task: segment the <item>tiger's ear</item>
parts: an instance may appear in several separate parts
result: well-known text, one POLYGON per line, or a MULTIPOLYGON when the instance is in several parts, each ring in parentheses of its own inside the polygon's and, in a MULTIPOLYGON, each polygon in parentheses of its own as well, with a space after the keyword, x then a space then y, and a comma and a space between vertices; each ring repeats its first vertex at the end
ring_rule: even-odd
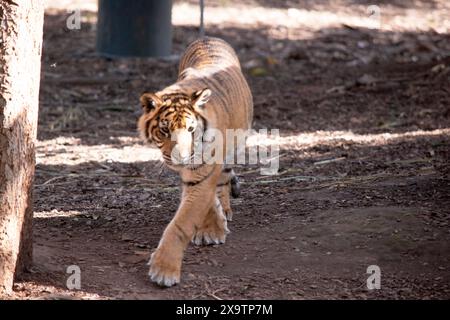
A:
POLYGON ((145 113, 149 113, 151 111, 155 109, 163 104, 163 101, 156 94, 148 93, 144 93, 140 98, 140 102, 143 109, 145 113))
POLYGON ((208 101, 212 93, 210 89, 206 88, 205 89, 199 90, 193 93, 191 99, 193 102, 193 104, 194 108, 201 111, 204 107, 205 105, 208 101))

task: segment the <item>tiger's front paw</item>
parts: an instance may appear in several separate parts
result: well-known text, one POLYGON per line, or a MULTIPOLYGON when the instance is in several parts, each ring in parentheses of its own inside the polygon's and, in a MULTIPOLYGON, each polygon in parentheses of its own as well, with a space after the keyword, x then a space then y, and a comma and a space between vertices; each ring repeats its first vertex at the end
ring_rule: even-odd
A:
POLYGON ((180 282, 181 266, 181 259, 176 258, 159 248, 151 255, 149 263, 148 263, 150 267, 149 274, 151 280, 161 286, 169 287, 174 285, 180 282))
POLYGON ((227 222, 224 216, 223 218, 219 219, 215 219, 215 221, 209 221, 205 223, 202 227, 198 229, 192 240, 195 245, 201 245, 203 244, 208 245, 217 244, 221 244, 225 243, 227 234, 230 232, 227 226, 227 222))

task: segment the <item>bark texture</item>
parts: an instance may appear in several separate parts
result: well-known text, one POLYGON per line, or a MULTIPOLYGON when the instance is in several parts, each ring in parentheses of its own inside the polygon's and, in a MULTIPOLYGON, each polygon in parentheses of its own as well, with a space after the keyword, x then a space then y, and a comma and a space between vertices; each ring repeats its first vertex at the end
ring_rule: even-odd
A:
POLYGON ((35 147, 39 94, 41 52, 44 9, 43 0, 0 0, 0 295, 11 292, 15 275, 25 270, 32 264, 32 191, 35 161, 35 147))

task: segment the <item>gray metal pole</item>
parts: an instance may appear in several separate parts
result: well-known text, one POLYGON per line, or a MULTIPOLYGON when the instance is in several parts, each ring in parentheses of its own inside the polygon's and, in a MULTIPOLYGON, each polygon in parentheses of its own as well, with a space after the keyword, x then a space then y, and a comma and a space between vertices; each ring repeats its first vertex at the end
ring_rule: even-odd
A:
POLYGON ((200 37, 204 37, 205 36, 204 23, 204 0, 200 0, 200 29, 199 31, 200 37))
POLYGON ((169 56, 171 52, 172 42, 172 31, 171 18, 172 0, 98 0, 97 48, 97 52, 102 55, 107 56, 112 56, 127 57, 131 56, 142 57, 160 57, 169 56))

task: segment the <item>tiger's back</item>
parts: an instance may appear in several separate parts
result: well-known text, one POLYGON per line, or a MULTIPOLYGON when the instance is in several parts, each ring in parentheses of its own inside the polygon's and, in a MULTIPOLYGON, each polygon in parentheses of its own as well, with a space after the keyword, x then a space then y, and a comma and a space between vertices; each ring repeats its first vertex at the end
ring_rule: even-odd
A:
POLYGON ((250 129, 253 117, 253 101, 250 89, 244 76, 237 56, 232 47, 222 39, 209 37, 205 37, 190 44, 181 59, 179 67, 179 74, 177 82, 172 87, 175 91, 180 90, 189 93, 206 87, 210 89, 213 93, 209 102, 208 117, 215 127, 219 129, 250 129))

